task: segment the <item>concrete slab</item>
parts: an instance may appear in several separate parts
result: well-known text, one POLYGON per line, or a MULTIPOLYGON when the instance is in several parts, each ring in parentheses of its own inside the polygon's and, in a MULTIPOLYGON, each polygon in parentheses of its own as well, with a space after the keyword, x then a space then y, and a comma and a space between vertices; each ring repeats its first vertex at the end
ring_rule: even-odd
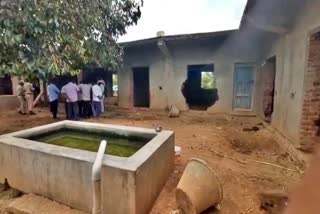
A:
POLYGON ((51 214, 85 214, 85 212, 73 209, 61 204, 54 201, 52 201, 44 197, 33 194, 28 194, 10 203, 8 207, 8 210, 17 211, 22 213, 31 214, 44 214, 42 213, 51 214))

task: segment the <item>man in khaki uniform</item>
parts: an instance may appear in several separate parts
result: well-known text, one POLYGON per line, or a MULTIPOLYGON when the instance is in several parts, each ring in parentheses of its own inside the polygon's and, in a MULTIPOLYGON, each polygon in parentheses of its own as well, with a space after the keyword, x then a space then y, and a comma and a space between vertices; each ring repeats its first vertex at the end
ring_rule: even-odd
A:
POLYGON ((19 113, 23 115, 26 113, 26 104, 25 95, 24 88, 24 84, 23 80, 20 80, 18 84, 17 91, 19 101, 20 105, 19 109, 19 113))
POLYGON ((24 87, 26 101, 27 103, 27 113, 31 115, 32 115, 36 114, 33 112, 33 107, 34 95, 33 93, 35 89, 34 88, 32 84, 28 81, 27 80, 24 84, 23 89, 24 87))

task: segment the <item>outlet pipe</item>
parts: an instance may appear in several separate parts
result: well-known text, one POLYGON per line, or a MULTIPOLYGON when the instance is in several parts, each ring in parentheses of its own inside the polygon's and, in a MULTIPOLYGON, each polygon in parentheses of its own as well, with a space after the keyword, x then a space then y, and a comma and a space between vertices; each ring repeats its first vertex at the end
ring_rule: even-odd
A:
POLYGON ((102 140, 100 144, 95 161, 92 168, 92 182, 93 200, 93 204, 92 213, 95 214, 100 214, 102 213, 101 206, 101 173, 102 163, 106 148, 107 144, 107 142, 106 140, 102 140))

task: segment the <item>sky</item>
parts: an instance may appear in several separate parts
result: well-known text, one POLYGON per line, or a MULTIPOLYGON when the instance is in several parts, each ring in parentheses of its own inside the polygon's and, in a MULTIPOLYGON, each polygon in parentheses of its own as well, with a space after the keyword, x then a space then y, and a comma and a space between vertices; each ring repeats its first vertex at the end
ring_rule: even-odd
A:
POLYGON ((208 32, 234 29, 238 28, 242 15, 247 0, 144 0, 144 5, 142 9, 142 15, 136 26, 129 27, 126 35, 120 37, 118 41, 123 42, 155 37, 158 31, 165 31, 165 35, 187 34, 192 33, 208 32))

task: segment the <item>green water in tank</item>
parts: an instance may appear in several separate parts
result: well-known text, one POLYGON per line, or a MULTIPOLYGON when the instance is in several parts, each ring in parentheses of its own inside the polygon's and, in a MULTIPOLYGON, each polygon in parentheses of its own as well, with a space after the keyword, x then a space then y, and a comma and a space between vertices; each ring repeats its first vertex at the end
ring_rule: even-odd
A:
POLYGON ((101 140, 107 140, 108 144, 107 145, 106 154, 123 157, 129 157, 135 153, 147 143, 150 139, 139 138, 135 137, 128 137, 118 136, 114 134, 105 134, 97 133, 86 131, 64 130, 60 130, 54 132, 36 136, 29 138, 30 139, 36 141, 54 145, 89 151, 96 152, 98 151, 101 140))

